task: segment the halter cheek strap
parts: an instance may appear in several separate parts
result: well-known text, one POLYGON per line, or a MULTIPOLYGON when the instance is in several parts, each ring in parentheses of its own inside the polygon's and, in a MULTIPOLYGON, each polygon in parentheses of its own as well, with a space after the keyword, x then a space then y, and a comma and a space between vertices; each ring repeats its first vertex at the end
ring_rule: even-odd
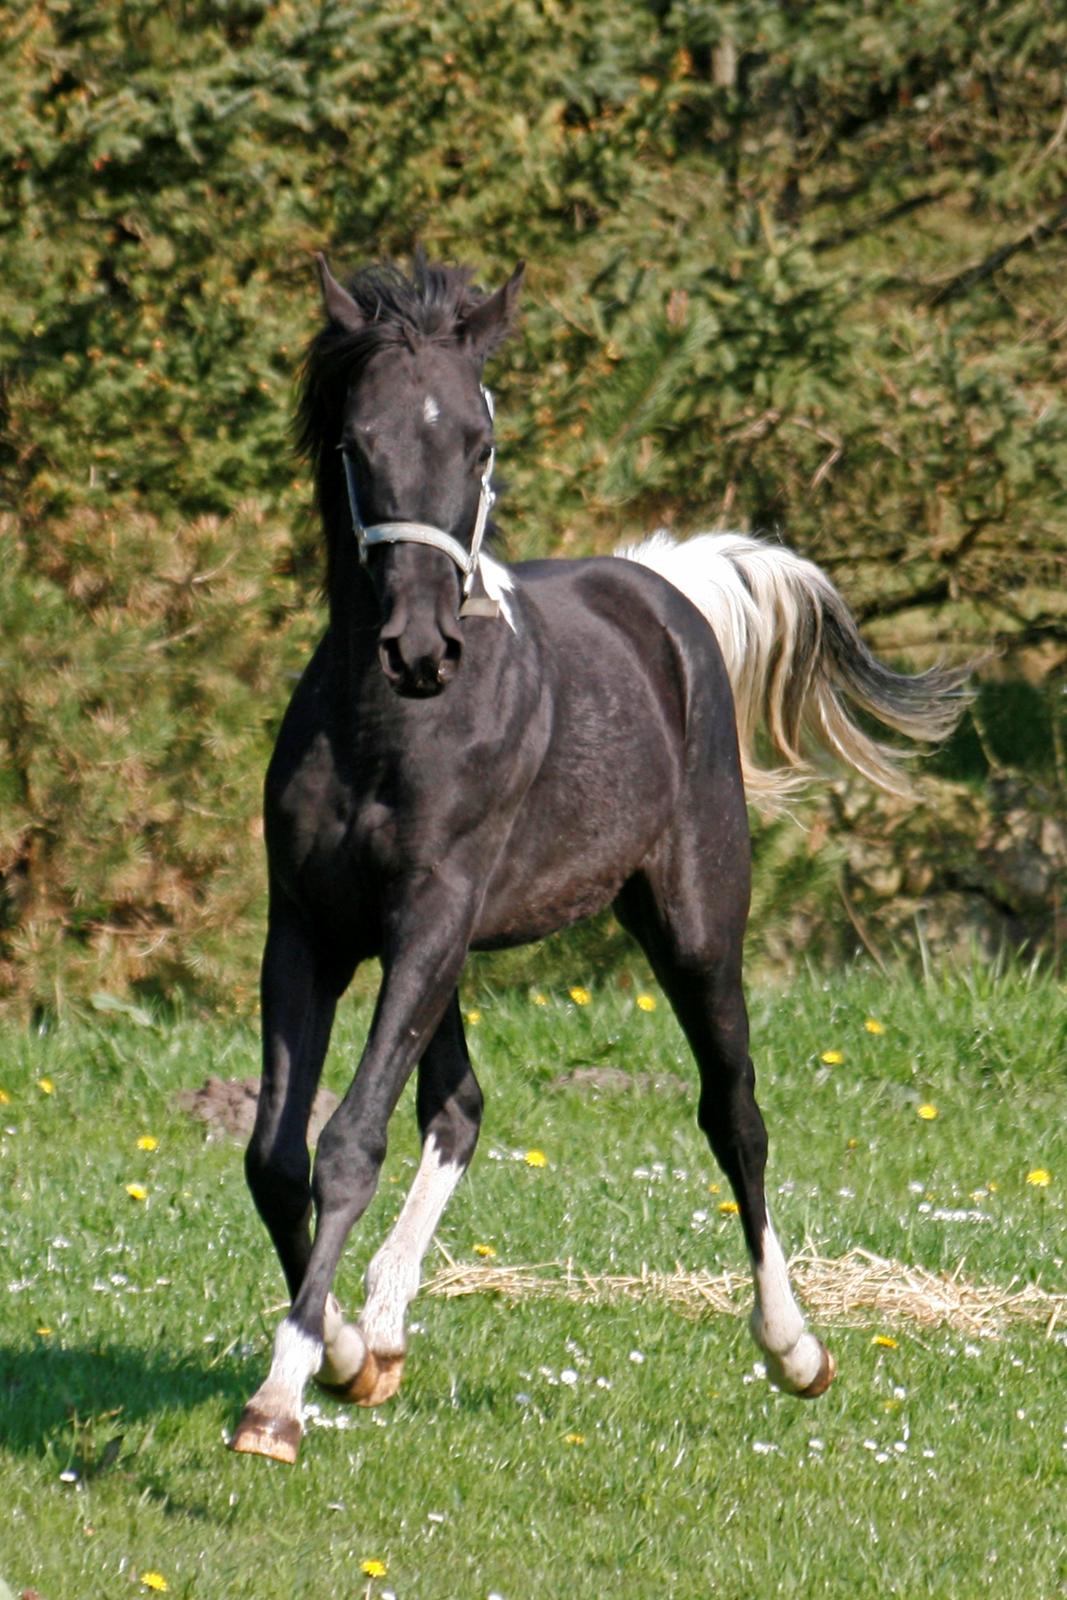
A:
MULTIPOLYGON (((495 601, 471 597, 489 513, 495 498, 490 484, 496 455, 493 447, 482 477, 477 510, 469 548, 465 548, 454 536, 434 525, 415 521, 399 520, 365 525, 360 514, 354 465, 348 453, 342 452, 351 515, 361 563, 366 564, 368 550, 372 545, 406 542, 422 544, 441 550, 452 560, 462 574, 464 602, 459 615, 499 615, 499 604, 495 601)), ((489 391, 483 386, 481 390, 491 421, 494 415, 493 399, 489 391)))

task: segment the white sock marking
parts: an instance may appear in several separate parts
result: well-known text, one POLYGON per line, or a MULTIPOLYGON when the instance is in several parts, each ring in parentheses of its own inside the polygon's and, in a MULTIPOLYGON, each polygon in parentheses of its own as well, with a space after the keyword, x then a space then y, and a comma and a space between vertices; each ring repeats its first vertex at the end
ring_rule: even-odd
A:
POLYGON ((804 1389, 813 1382, 821 1369, 824 1357, 821 1342, 807 1330, 804 1317, 793 1295, 785 1259, 775 1233, 768 1219, 762 1241, 762 1260, 753 1266, 756 1300, 750 1320, 750 1329, 756 1342, 766 1352, 771 1379, 792 1391, 804 1389))
POLYGON ((784 1255, 769 1220, 762 1239, 763 1259, 754 1269, 756 1296, 763 1337, 760 1341, 766 1349, 780 1354, 790 1350, 804 1330, 804 1319, 793 1296, 784 1255))
POLYGON ((323 1345, 286 1319, 277 1330, 271 1367, 267 1378, 250 1403, 265 1413, 278 1419, 294 1417, 302 1422, 303 1393, 308 1380, 319 1369, 323 1352, 323 1345))
POLYGON ((368 1267, 366 1275, 367 1301, 359 1320, 359 1329, 369 1349, 378 1354, 400 1354, 405 1346, 404 1324, 406 1308, 419 1289, 421 1263, 446 1205, 465 1170, 459 1163, 442 1161, 432 1134, 424 1145, 420 1165, 397 1222, 368 1267))

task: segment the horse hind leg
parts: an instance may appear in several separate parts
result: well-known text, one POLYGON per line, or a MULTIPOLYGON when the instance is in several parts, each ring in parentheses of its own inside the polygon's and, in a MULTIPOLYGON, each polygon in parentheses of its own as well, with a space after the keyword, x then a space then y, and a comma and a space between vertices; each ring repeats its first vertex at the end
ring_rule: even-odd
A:
POLYGON ((420 1165, 396 1223, 366 1269, 366 1301, 356 1326, 345 1323, 333 1295, 328 1302, 324 1328, 325 1358, 317 1377, 319 1385, 343 1401, 370 1407, 394 1396, 402 1379, 406 1350, 406 1311, 420 1284, 421 1263, 445 1208, 473 1155, 480 1125, 482 1098, 467 1052, 456 994, 449 1006, 418 1068, 417 1112, 423 1143, 420 1165))
POLYGON ((754 1071, 748 1051, 748 1025, 739 971, 724 973, 721 968, 699 979, 675 974, 668 989, 696 1056, 702 1080, 697 1120, 731 1185, 738 1205, 752 1270, 755 1300, 749 1323, 751 1334, 764 1354, 770 1379, 784 1390, 802 1398, 816 1398, 830 1386, 836 1371, 832 1355, 808 1327, 791 1287, 787 1266, 767 1209, 764 1181, 768 1135, 754 1094, 754 1071))
POLYGON ((668 898, 633 887, 619 909, 624 921, 642 942, 693 1050, 700 1073, 699 1124, 736 1197, 751 1264, 755 1299, 748 1327, 763 1353, 770 1379, 788 1393, 813 1399, 827 1390, 837 1371, 832 1355, 809 1329, 791 1288, 787 1266, 767 1211, 764 1180, 767 1151, 766 1128, 755 1098, 755 1075, 748 1048, 748 1022, 740 975, 743 899, 736 919, 729 919, 729 899, 721 883, 691 918, 684 914, 693 901, 686 892, 668 898), (717 907, 716 927, 708 927, 708 901, 717 907))

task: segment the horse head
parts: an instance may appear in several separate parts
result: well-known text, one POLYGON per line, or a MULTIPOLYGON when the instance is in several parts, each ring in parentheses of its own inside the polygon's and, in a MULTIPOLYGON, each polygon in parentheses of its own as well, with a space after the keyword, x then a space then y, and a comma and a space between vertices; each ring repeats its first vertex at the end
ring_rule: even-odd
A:
POLYGON ((353 539, 379 607, 378 660, 393 689, 405 697, 437 696, 457 674, 463 650, 460 610, 471 587, 492 493, 493 427, 491 402, 481 380, 486 357, 507 330, 522 278, 522 265, 497 292, 484 297, 471 289, 462 270, 419 267, 415 283, 394 275, 353 280, 352 293, 337 283, 320 255, 319 272, 330 335, 339 335, 351 353, 338 438, 353 539))

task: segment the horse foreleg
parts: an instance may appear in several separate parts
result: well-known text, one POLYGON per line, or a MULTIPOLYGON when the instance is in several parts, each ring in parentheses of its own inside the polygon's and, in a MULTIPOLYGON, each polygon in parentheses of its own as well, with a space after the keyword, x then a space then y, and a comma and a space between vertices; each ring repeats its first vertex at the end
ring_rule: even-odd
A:
POLYGON ((419 1288, 421 1263, 442 1213, 463 1172, 464 1165, 448 1159, 432 1133, 425 1140, 419 1168, 394 1227, 368 1266, 365 1281, 367 1299, 356 1328, 344 1322, 333 1296, 329 1296, 324 1324, 325 1358, 316 1379, 320 1386, 342 1401, 373 1407, 393 1397, 401 1382, 406 1351, 406 1310, 419 1288))
MULTIPOLYGON (((322 963, 299 926, 285 915, 272 914, 261 974, 263 1065, 255 1124, 244 1162, 249 1187, 279 1256, 291 1297, 297 1295, 310 1254, 310 1221, 312 1205, 307 1127, 328 1044, 340 982, 329 982, 322 963)), ((301 1364, 288 1335, 272 1367, 273 1386, 259 1408, 259 1422, 238 1428, 232 1442, 234 1450, 266 1454, 293 1461, 299 1436, 287 1422, 289 1395, 301 1364)))
POLYGON ((470 1162, 477 1141, 483 1099, 468 1056, 456 994, 420 1062, 418 1077, 417 1113, 424 1146, 419 1168, 395 1225, 369 1265, 366 1274, 366 1302, 356 1330, 330 1319, 332 1295, 327 1305, 326 1360, 317 1380, 340 1399, 373 1406, 393 1397, 401 1381, 406 1349, 406 1312, 419 1287, 422 1262, 449 1199, 470 1162))
POLYGON ((383 978, 374 1020, 353 1084, 320 1136, 312 1184, 317 1216, 315 1236, 299 1290, 276 1336, 272 1365, 266 1381, 249 1402, 234 1434, 233 1447, 291 1462, 295 1459, 302 1432, 303 1392, 310 1378, 321 1371, 326 1380, 340 1365, 355 1370, 351 1382, 358 1383, 360 1369, 369 1365, 361 1350, 363 1333, 344 1324, 330 1289, 347 1236, 372 1199, 385 1153, 388 1121, 415 1062, 436 1033, 465 958, 469 923, 447 899, 443 883, 432 881, 407 904, 394 923, 383 958, 383 978))
POLYGON ((245 1156, 246 1177, 255 1203, 276 1248, 292 1297, 298 1292, 310 1250, 311 1191, 307 1131, 311 1109, 320 1078, 335 1011, 337 986, 326 982, 321 963, 300 928, 283 917, 272 917, 264 954, 261 977, 262 1069, 254 1128, 245 1156))

